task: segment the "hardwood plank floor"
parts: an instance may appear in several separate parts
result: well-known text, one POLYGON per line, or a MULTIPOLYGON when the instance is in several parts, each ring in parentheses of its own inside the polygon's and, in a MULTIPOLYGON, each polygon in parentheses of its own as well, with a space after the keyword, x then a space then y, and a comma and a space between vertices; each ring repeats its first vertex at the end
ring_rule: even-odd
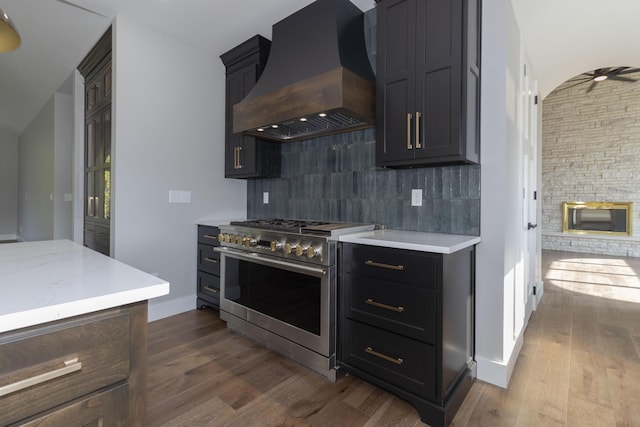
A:
MULTIPOLYGON (((456 427, 479 426, 640 426, 640 406, 637 402, 640 386, 640 259, 611 257, 548 251, 543 251, 544 299, 529 321, 522 350, 507 391, 477 380, 452 423, 456 427)), ((243 337, 228 330, 215 311, 192 311, 149 323, 149 388, 148 425, 154 426, 424 426, 413 407, 400 399, 355 377, 346 376, 334 384, 287 359, 271 352, 243 337)))

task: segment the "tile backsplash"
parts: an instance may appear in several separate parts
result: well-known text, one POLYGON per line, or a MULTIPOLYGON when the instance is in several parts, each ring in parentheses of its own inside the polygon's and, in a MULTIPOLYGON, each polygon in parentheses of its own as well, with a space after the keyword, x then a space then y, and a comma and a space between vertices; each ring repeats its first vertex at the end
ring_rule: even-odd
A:
POLYGON ((288 218, 373 223, 380 224, 392 229, 474 235, 480 235, 480 166, 472 165, 406 169, 384 169, 375 167, 375 128, 290 143, 282 143, 282 172, 280 178, 247 180, 247 218, 288 218), (422 189, 422 206, 411 206, 411 189, 422 189), (263 204, 263 192, 269 192, 269 204, 263 204))

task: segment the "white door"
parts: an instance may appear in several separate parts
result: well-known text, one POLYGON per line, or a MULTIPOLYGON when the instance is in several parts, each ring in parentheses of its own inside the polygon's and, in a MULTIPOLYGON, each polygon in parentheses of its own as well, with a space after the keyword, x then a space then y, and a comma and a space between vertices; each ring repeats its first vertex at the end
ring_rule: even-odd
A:
POLYGON ((538 108, 537 101, 537 86, 536 82, 531 83, 526 75, 524 79, 523 105, 524 109, 523 148, 522 180, 524 185, 523 192, 523 228, 524 270, 526 286, 525 299, 525 323, 527 322, 536 304, 535 290, 537 281, 538 261, 538 235, 539 231, 537 217, 537 205, 539 198, 539 193, 537 187, 537 131, 538 108))

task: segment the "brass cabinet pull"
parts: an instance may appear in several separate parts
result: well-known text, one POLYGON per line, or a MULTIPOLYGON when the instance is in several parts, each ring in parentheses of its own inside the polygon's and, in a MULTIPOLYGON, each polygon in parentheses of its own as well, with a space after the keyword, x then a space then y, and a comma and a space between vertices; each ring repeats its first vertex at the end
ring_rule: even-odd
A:
POLYGON ((371 260, 367 260, 365 263, 366 265, 395 270, 400 271, 404 270, 404 266, 402 265, 392 265, 383 263, 379 263, 371 260))
POLYGON ((81 370, 82 366, 82 363, 78 361, 78 357, 64 362, 64 367, 48 372, 28 378, 9 384, 0 387, 0 397, 19 391, 32 386, 38 385, 74 372, 81 370))
POLYGON ((203 288, 203 289, 213 293, 218 293, 219 291, 218 289, 209 287, 210 286, 206 286, 204 287, 203 288))
POLYGON ((208 257, 207 257, 203 259, 205 260, 205 261, 213 263, 218 263, 218 261, 219 260, 215 259, 208 257))
POLYGON ((237 154, 238 152, 237 159, 238 157, 237 164, 237 169, 241 169, 242 167, 241 157, 241 153, 242 147, 237 147, 237 154))
POLYGON ((407 113, 407 148, 408 150, 412 150, 413 148, 411 142, 411 127, 412 115, 411 113, 407 113))
POLYGON ((238 154, 239 154, 238 149, 240 147, 234 147, 234 169, 239 169, 239 165, 238 154))
POLYGON ((203 234, 203 237, 209 239, 218 240, 218 236, 205 234, 204 236, 203 234))
POLYGON ((381 303, 375 301, 370 298, 369 298, 365 300, 366 304, 396 312, 401 313, 404 311, 404 307, 400 306, 398 307, 385 304, 381 303))
POLYGON ((383 354, 373 350, 371 347, 365 347, 365 352, 372 355, 380 358, 384 360, 388 361, 397 365, 402 365, 403 363, 403 359, 401 358, 394 358, 383 354))
POLYGON ((422 113, 418 112, 416 112, 415 129, 415 141, 416 149, 420 149, 422 148, 420 142, 420 120, 422 116, 422 113))

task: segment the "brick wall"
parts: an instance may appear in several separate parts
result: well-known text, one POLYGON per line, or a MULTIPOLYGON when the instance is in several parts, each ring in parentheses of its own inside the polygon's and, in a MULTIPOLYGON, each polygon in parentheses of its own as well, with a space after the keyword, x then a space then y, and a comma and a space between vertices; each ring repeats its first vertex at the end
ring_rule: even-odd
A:
MULTIPOLYGON (((564 83, 548 96, 543 102, 542 149, 542 248, 547 249, 640 257, 640 82, 632 83, 608 80, 598 84, 587 94, 588 83, 568 88, 572 83, 564 83), (633 237, 583 236, 562 233, 562 205, 563 201, 633 202, 633 237)), ((640 78, 640 73, 630 77, 640 78)))

